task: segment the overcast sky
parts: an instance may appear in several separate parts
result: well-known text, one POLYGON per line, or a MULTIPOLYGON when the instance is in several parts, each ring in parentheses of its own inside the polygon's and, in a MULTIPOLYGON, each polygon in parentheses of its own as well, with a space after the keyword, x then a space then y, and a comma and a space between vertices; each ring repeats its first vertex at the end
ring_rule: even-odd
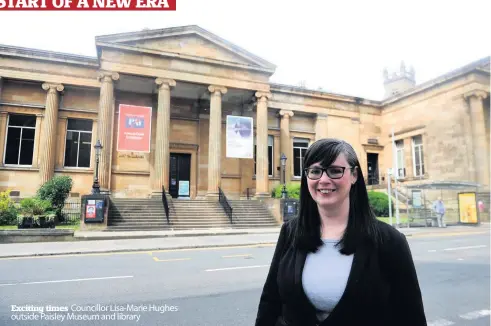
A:
POLYGON ((270 81, 279 83, 297 85, 304 79, 308 88, 316 89, 320 87, 327 91, 379 100, 384 93, 382 72, 385 66, 391 71, 399 69, 401 59, 409 66, 414 66, 418 84, 491 54, 490 29, 491 0, 442 1, 423 0, 401 1, 362 0, 356 1, 326 1, 256 0, 242 1, 220 0, 177 0, 177 11, 173 12, 0 12, 0 44, 35 48, 84 55, 95 56, 95 36, 117 33, 195 24, 275 64, 278 68, 270 81))

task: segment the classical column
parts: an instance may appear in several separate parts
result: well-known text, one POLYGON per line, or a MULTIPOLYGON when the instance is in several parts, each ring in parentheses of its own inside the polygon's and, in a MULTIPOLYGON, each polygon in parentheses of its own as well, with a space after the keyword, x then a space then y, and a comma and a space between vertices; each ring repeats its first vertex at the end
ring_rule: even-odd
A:
POLYGON ((3 80, 2 76, 0 76, 0 101, 1 103, 2 96, 3 80))
POLYGON ((114 113, 114 84, 113 82, 119 79, 119 73, 101 72, 98 77, 98 79, 101 83, 98 119, 98 128, 97 137, 100 141, 103 147, 101 153, 99 167, 99 182, 101 190, 105 191, 109 191, 110 183, 112 143, 111 143, 113 127, 114 113))
POLYGON ((256 197, 266 197, 270 195, 269 190, 268 167, 268 101, 271 97, 271 93, 260 92, 256 92, 255 96, 258 97, 256 117, 256 190, 256 197))
POLYGON ((6 112, 0 112, 0 166, 3 166, 4 158, 4 149, 6 140, 7 122, 8 113, 6 112))
POLYGON ((280 144, 281 152, 287 157, 285 169, 285 178, 286 178, 285 182, 288 183, 291 178, 292 173, 291 164, 293 160, 293 154, 292 145, 290 137, 290 118, 294 115, 293 111, 284 110, 280 110, 279 115, 281 116, 280 125, 280 144))
POLYGON ((327 114, 319 113, 318 113, 316 118, 315 129, 316 134, 315 136, 315 140, 317 140, 328 137, 327 118, 327 114))
POLYGON ((153 183, 155 192, 161 192, 163 185, 168 193, 169 187, 168 183, 169 179, 169 147, 170 125, 170 113, 171 87, 175 87, 176 83, 174 80, 170 79, 157 78, 155 81, 158 86, 158 101, 157 120, 156 139, 154 165, 154 174, 153 183))
POLYGON ((41 143, 40 145, 42 120, 43 120, 44 116, 43 114, 36 114, 35 134, 34 145, 33 153, 32 166, 34 168, 39 168, 40 154, 39 156, 40 149, 41 143))
POLYGON ((56 146, 56 137, 57 133, 56 130, 58 117, 59 97, 59 92, 63 91, 64 86, 60 84, 43 83, 42 87, 47 93, 45 111, 43 126, 42 137, 40 141, 40 152, 41 156, 39 162, 40 183, 41 185, 48 181, 53 177, 54 169, 56 146))
POLYGON ((222 101, 221 96, 227 92, 227 88, 220 86, 210 85, 208 89, 211 93, 210 104, 209 136, 208 172, 208 189, 207 196, 216 196, 218 193, 218 187, 220 186, 221 178, 221 142, 222 120, 222 101))
POLYGON ((480 184, 489 186, 490 170, 489 172, 490 167, 489 154, 489 149, 487 146, 487 142, 486 137, 490 137, 486 133, 484 109, 483 100, 489 95, 483 91, 473 91, 465 94, 464 96, 469 102, 469 111, 470 121, 472 128, 472 140, 474 157, 475 171, 475 181, 480 184))

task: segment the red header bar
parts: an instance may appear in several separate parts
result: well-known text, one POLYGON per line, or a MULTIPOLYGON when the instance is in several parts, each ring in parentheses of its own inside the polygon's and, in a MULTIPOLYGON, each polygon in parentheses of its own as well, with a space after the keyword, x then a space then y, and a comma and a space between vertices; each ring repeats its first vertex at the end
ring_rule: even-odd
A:
POLYGON ((75 11, 79 10, 94 11, 105 11, 128 10, 139 11, 143 10, 176 11, 176 0, 0 0, 0 11, 4 11, 9 10, 13 11, 38 10, 65 11, 75 11))

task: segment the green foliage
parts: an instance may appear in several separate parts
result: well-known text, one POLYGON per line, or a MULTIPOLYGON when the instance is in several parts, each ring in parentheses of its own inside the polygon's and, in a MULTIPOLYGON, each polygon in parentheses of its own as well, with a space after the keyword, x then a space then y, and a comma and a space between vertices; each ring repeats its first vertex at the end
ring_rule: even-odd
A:
POLYGON ((44 200, 49 200, 51 204, 55 211, 56 217, 61 221, 62 214, 62 210, 68 197, 73 185, 72 177, 66 176, 55 176, 41 186, 37 193, 37 198, 44 200))
POLYGON ((14 202, 10 197, 10 191, 8 190, 0 193, 0 225, 16 225, 17 221, 17 214, 18 212, 14 202))
POLYGON ((27 216, 40 216, 49 214, 52 207, 52 203, 48 200, 39 199, 39 198, 34 197, 32 198, 25 198, 21 200, 20 205, 21 214, 27 216))
MULTIPOLYGON (((290 183, 292 184, 287 184, 286 187, 288 198, 290 198, 299 199, 300 195, 300 183, 290 183)), ((275 198, 281 198, 281 197, 283 186, 284 185, 280 184, 275 187, 272 192, 272 197, 275 198)))
POLYGON ((371 206, 374 212, 377 217, 384 217, 389 216, 389 199, 387 194, 382 192, 370 191, 369 190, 368 194, 370 206, 371 206))

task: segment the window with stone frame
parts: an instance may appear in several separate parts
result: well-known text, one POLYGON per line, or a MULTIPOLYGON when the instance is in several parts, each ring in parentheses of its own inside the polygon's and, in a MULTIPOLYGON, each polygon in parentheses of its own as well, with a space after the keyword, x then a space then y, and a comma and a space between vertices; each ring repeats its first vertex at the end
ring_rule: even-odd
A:
POLYGON ((68 119, 67 124, 64 165, 65 167, 82 168, 90 168, 90 162, 92 145, 92 120, 78 119, 68 119))
POLYGON ((8 123, 5 149, 4 164, 9 165, 15 165, 32 166, 33 158, 36 121, 36 115, 10 114, 8 117, 8 123))
MULTIPOLYGON (((270 135, 268 135, 268 175, 269 177, 273 177, 273 162, 274 144, 274 136, 270 135)), ((254 141, 254 177, 256 174, 256 147, 255 138, 254 141)))
POLYGON ((415 177, 420 177, 424 175, 425 173, 424 162, 423 141, 422 136, 423 135, 413 136, 412 141, 413 163, 413 172, 415 177))
POLYGON ((396 149, 397 168, 398 168, 397 174, 398 178, 404 178, 405 176, 405 170, 404 149, 404 140, 403 139, 395 141, 396 149))
POLYGON ((303 162, 305 155, 306 152, 309 145, 309 139, 295 138, 294 137, 293 144, 293 159, 294 177, 301 177, 303 169, 303 162))

